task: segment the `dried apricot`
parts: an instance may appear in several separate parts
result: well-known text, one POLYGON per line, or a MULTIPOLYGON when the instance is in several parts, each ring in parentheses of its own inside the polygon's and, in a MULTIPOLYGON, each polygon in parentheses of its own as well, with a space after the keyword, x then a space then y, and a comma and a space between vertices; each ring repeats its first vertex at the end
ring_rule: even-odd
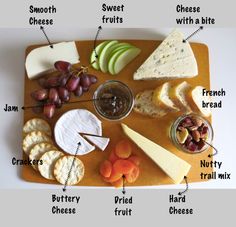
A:
POLYGON ((109 161, 112 163, 113 163, 120 158, 116 155, 114 150, 113 150, 110 155, 109 157, 109 161))
POLYGON ((113 165, 113 169, 117 172, 121 173, 122 174, 127 174, 131 172, 135 166, 136 165, 131 162, 131 161, 120 159, 116 161, 113 165))
POLYGON ((103 177, 107 178, 110 177, 110 176, 112 172, 112 163, 110 161, 106 160, 100 165, 100 173, 103 177))
POLYGON ((106 183, 107 182, 111 183, 116 181, 120 179, 121 177, 122 179, 123 174, 119 172, 118 172, 113 168, 112 167, 112 171, 110 176, 106 178, 107 177, 103 177, 103 179, 106 183))
POLYGON ((118 143, 117 144, 115 148, 115 154, 120 158, 126 159, 127 158, 131 155, 132 151, 132 149, 129 141, 127 140, 123 140, 118 143))
POLYGON ((139 157, 135 155, 131 155, 127 160, 131 161, 133 163, 138 166, 138 164, 139 166, 141 161, 139 157))
POLYGON ((120 178, 116 181, 111 183, 114 187, 118 188, 123 187, 123 177, 120 178))
POLYGON ((131 172, 127 174, 125 174, 125 177, 128 183, 134 183, 137 179, 139 175, 140 171, 138 166, 135 166, 131 172))

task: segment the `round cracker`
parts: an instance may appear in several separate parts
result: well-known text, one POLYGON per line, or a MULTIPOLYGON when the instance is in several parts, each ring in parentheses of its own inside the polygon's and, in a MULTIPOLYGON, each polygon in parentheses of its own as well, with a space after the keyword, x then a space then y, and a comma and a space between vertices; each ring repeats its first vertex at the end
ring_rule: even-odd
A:
POLYGON ((54 175, 57 181, 62 184, 65 185, 72 185, 76 184, 80 181, 81 181, 84 175, 85 170, 83 162, 78 158, 73 156, 65 156, 61 158, 57 160, 57 161, 54 168, 54 175))
MULTIPOLYGON (((52 144, 47 142, 41 142, 43 143, 39 143, 33 146, 30 151, 29 155, 29 159, 33 161, 34 160, 39 160, 42 155, 46 152, 49 151, 58 149, 52 144)), ((38 171, 38 165, 36 164, 37 165, 32 165, 33 168, 38 171)))
POLYGON ((50 180, 54 180, 55 178, 53 174, 54 167, 57 160, 63 156, 65 155, 60 151, 54 150, 46 152, 41 156, 40 160, 43 164, 38 166, 39 171, 41 175, 45 178, 50 180))
POLYGON ((50 126, 45 120, 38 118, 34 118, 29 120, 24 124, 23 129, 24 136, 29 133, 33 131, 41 131, 50 136, 52 135, 52 131, 50 126))
POLYGON ((31 148, 35 145, 42 142, 47 142, 51 143, 52 141, 50 137, 46 134, 44 132, 38 131, 34 131, 29 133, 28 133, 24 139, 23 142, 23 149, 26 154, 29 155, 31 148))

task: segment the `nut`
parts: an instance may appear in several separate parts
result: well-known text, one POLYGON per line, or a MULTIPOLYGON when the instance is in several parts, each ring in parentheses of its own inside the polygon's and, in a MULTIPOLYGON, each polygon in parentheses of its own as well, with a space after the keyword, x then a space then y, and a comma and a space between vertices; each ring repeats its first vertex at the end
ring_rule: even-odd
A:
POLYGON ((190 131, 194 131, 198 129, 198 126, 194 126, 196 125, 189 127, 189 129, 190 131))
POLYGON ((201 119, 194 117, 192 119, 194 125, 198 127, 200 127, 203 123, 203 121, 201 119))
POLYGON ((198 130, 194 130, 193 132, 192 130, 192 135, 193 139, 197 142, 199 142, 201 137, 200 132, 198 130))

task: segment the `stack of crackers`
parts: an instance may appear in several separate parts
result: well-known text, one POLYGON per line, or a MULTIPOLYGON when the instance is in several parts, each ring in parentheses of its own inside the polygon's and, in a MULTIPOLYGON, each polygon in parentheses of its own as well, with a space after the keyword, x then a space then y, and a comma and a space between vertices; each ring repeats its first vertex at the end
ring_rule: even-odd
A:
POLYGON ((84 175, 84 166, 81 160, 74 156, 70 156, 66 155, 61 151, 56 148, 53 143, 52 136, 52 131, 50 126, 45 120, 38 118, 33 118, 25 123, 23 130, 23 137, 24 135, 23 144, 23 149, 26 154, 32 162, 37 164, 32 165, 33 169, 40 172, 41 176, 49 180, 56 180, 60 183, 65 185, 72 185, 76 184, 81 181, 84 175))

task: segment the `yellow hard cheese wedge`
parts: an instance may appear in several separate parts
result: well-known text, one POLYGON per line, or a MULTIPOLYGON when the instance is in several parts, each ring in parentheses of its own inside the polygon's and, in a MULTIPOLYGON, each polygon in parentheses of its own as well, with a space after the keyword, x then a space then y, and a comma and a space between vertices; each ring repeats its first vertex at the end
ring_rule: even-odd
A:
POLYGON ((131 129, 126 125, 125 124, 121 124, 122 128, 126 135, 144 151, 161 169, 172 179, 175 184, 179 184, 188 173, 191 167, 191 165, 162 147, 143 136, 131 129))

